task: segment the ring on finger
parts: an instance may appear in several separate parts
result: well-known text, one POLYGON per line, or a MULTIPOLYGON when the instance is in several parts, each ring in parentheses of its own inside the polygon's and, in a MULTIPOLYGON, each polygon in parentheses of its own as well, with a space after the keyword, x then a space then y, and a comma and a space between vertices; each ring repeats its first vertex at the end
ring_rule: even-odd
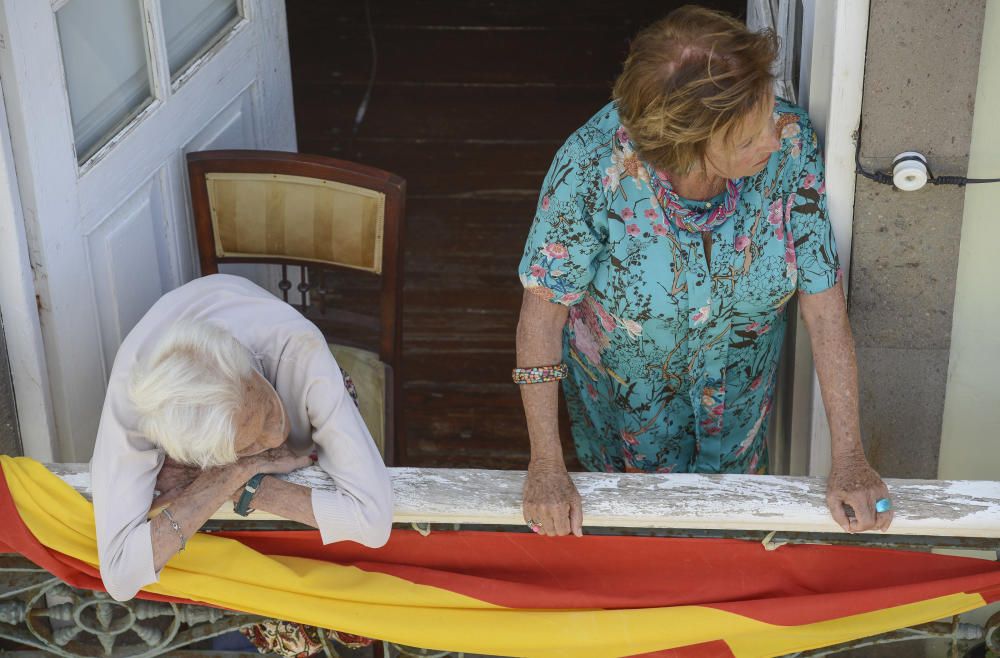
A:
POLYGON ((884 513, 892 510, 892 501, 888 498, 881 498, 876 501, 875 506, 876 512, 880 513, 884 513))
POLYGON ((533 519, 528 519, 527 522, 528 527, 535 533, 541 533, 542 529, 542 524, 538 522, 533 519))

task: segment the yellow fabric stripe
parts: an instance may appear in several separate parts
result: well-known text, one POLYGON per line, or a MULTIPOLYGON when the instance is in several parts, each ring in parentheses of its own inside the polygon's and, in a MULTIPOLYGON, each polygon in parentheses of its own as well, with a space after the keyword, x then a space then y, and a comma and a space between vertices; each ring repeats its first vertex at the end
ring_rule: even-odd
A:
MULTIPOLYGON (((691 606, 630 610, 512 610, 435 587, 416 584, 397 577, 309 559, 263 555, 235 541, 201 533, 163 569, 159 582, 146 588, 150 592, 194 600, 224 607, 419 646, 506 656, 611 658, 724 639, 739 658, 774 656, 845 641, 962 612, 985 604, 980 596, 960 594, 843 619, 794 627, 781 627, 707 607, 691 606)), ((42 465, 29 459, 0 456, 8 487, 27 527, 43 545, 94 566, 98 565, 92 507, 89 502, 42 465)))
POLYGON ((783 627, 773 627, 732 636, 727 633, 727 641, 736 658, 767 658, 845 642, 851 640, 880 634, 892 630, 953 616, 986 605, 986 601, 978 594, 957 593, 923 601, 817 623, 783 627))
MULTIPOLYGON (((726 612, 694 606, 636 610, 573 610, 531 611, 508 609, 435 587, 415 584, 397 577, 309 559, 263 555, 236 541, 200 533, 161 572, 159 582, 144 588, 150 592, 189 599, 238 610, 420 646, 511 656, 564 657, 568 649, 581 658, 618 657, 718 639, 720 628, 739 633, 765 629, 769 625, 726 612)), ((7 483, 23 520, 35 537, 47 547, 98 567, 92 505, 42 465, 29 459, 0 457, 7 483)))

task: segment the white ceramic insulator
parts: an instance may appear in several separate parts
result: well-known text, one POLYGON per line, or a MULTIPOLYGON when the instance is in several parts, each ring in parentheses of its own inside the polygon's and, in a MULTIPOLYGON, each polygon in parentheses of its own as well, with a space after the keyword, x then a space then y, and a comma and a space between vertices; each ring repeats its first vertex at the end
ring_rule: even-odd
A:
POLYGON ((902 191, 914 191, 920 189, 928 182, 928 171, 925 157, 917 152, 903 152, 895 157, 893 169, 893 184, 902 191), (903 158, 915 157, 920 159, 907 159, 900 162, 903 158))

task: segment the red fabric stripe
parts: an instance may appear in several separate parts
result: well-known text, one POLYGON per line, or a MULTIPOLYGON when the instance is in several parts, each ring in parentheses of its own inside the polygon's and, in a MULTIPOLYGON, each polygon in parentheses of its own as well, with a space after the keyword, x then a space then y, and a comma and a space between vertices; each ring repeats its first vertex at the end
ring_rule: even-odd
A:
POLYGON ((994 587, 984 588, 976 591, 983 597, 987 604, 991 604, 1000 601, 1000 585, 994 587))
POLYGON ((597 536, 550 538, 524 533, 434 531, 428 538, 411 531, 394 531, 387 546, 374 551, 349 542, 321 546, 314 531, 262 533, 245 531, 224 533, 262 552, 326 560, 401 577, 412 582, 444 588, 502 606, 525 609, 593 608, 616 609, 686 605, 707 605, 774 624, 798 625, 876 610, 958 592, 975 592, 1000 587, 1000 564, 983 560, 904 551, 838 546, 787 546, 768 552, 758 543, 733 540, 597 536))

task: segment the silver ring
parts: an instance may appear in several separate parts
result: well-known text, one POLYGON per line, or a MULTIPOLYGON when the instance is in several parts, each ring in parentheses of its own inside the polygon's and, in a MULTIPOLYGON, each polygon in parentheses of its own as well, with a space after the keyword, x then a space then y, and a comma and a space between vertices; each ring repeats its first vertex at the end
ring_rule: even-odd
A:
POLYGON ((531 530, 536 531, 542 528, 542 524, 538 522, 533 519, 527 519, 527 525, 531 530))

